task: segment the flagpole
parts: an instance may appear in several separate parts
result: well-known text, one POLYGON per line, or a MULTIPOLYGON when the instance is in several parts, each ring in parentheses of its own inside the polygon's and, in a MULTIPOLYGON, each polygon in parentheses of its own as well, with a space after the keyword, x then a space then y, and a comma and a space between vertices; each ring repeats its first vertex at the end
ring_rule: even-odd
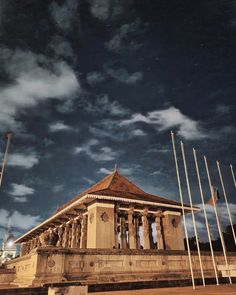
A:
POLYGON ((236 188, 236 182, 234 173, 232 164, 230 164, 231 172, 234 184, 235 188, 236 188))
POLYGON ((229 217, 231 227, 234 239, 235 244, 236 246, 236 238, 235 231, 233 225, 232 219, 229 207, 226 193, 223 179, 222 175, 219 161, 215 162, 217 163, 218 172, 220 177, 221 184, 226 205, 229 217))
POLYGON ((219 280, 216 266, 216 262, 215 260, 213 248, 211 238, 210 230, 206 210, 203 193, 201 180, 199 170, 198 162, 197 157, 196 151, 193 147, 193 151, 195 166, 197 174, 199 187, 200 193, 203 209, 206 226, 207 232, 210 248, 212 258, 213 266, 215 274, 216 282, 218 286, 219 284, 219 280))
POLYGON ((181 147, 182 155, 184 166, 186 180, 188 192, 190 204, 192 217, 193 222, 194 232, 196 240, 198 255, 200 265, 202 280, 203 285, 205 288, 205 281, 203 269, 201 255, 199 244, 197 229, 196 224, 195 218, 193 210, 192 195, 189 181, 189 177, 188 172, 186 160, 184 146, 183 142, 181 140, 181 147))
POLYGON ((220 237, 223 250, 224 257, 226 265, 228 270, 229 280, 230 284, 232 284, 228 262, 227 255, 226 256, 226 251, 224 239, 222 232, 221 227, 217 210, 216 205, 215 199, 214 196, 213 189, 210 176, 207 160, 206 156, 204 156, 205 167, 206 169, 208 181, 211 193, 211 197, 213 201, 213 205, 215 213, 217 224, 218 229, 220 237))
POLYGON ((7 142, 5 151, 3 159, 2 166, 0 174, 0 187, 1 189, 3 179, 3 175, 4 173, 7 160, 8 156, 8 152, 10 143, 12 137, 12 133, 10 132, 6 134, 7 142))
POLYGON ((180 179, 178 163, 177 159, 175 143, 174 134, 171 130, 171 135, 173 150, 175 162, 177 178, 178 182, 179 192, 181 203, 183 219, 185 234, 187 247, 188 255, 190 270, 191 274, 192 284, 193 289, 195 289, 195 283, 194 279, 192 263, 191 258, 190 246, 189 245, 188 234, 186 224, 185 213, 183 201, 183 197, 181 184, 180 179))

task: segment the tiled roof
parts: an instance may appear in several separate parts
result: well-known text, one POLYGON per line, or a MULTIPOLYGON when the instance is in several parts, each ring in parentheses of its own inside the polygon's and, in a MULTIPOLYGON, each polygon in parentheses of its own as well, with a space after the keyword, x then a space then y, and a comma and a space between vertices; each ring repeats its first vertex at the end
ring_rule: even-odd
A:
POLYGON ((111 196, 123 198, 128 199, 155 202, 159 203, 177 205, 182 205, 175 201, 171 200, 158 196, 146 193, 126 178, 116 171, 106 177, 96 184, 87 190, 77 196, 56 211, 59 212, 63 209, 72 204, 87 194, 94 194, 106 196, 111 196))

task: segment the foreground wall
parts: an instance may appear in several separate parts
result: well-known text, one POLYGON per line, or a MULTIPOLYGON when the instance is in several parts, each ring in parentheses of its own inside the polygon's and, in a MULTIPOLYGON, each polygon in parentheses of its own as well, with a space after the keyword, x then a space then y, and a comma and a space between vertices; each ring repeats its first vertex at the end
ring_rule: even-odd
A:
MULTIPOLYGON (((85 249, 87 250, 77 249, 54 248, 39 248, 34 250, 29 254, 7 263, 7 268, 15 268, 16 272, 16 276, 14 283, 24 286, 38 286, 44 283, 81 280, 89 283, 110 282, 138 281, 168 279, 181 279, 190 278, 190 273, 187 253, 183 251, 140 250, 105 250, 85 249)), ((214 277, 214 272, 211 257, 209 251, 202 253, 202 259, 205 276, 209 278, 214 277)), ((199 262, 198 257, 196 252, 192 252, 194 275, 195 277, 201 278, 199 262)), ((223 254, 218 252, 216 255, 216 261, 217 265, 225 265, 223 254)), ((228 257, 229 264, 236 266, 236 253, 230 253, 228 257)), ((222 273, 219 269, 219 277, 222 273)))

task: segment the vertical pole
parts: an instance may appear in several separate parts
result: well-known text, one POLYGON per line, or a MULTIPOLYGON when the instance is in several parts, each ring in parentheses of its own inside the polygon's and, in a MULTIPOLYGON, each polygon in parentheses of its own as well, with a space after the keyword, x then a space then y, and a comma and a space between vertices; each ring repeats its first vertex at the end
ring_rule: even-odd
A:
POLYGON ((236 182, 234 173, 232 164, 230 164, 231 172, 232 175, 235 188, 236 188, 236 182))
POLYGON ((209 187, 210 187, 211 195, 213 201, 213 205, 215 213, 217 224, 218 229, 220 237, 223 250, 224 257, 226 266, 228 270, 229 280, 230 284, 232 284, 228 262, 227 255, 226 256, 226 251, 224 239, 222 232, 221 227, 217 210, 216 205, 215 198, 211 181, 208 165, 206 156, 204 156, 205 167, 206 169, 208 179, 209 187))
POLYGON ((173 148, 174 157, 175 161, 176 170, 177 178, 178 182, 179 192, 181 203, 183 219, 185 234, 187 247, 188 255, 190 270, 191 274, 192 284, 193 289, 195 289, 195 283, 194 279, 192 263, 191 256, 190 248, 189 244, 188 235, 186 224, 185 213, 183 201, 183 197, 181 184, 180 179, 178 163, 177 159, 175 143, 174 134, 171 130, 171 136, 173 148))
POLYGON ((213 248, 211 238, 210 230, 206 210, 203 193, 201 180, 199 170, 198 162, 197 158, 196 151, 197 150, 193 149, 193 153, 194 157, 195 166, 197 174, 199 187, 200 193, 203 209, 206 226, 207 232, 210 248, 212 259, 214 271, 215 272, 216 284, 219 285, 219 280, 216 266, 216 262, 215 260, 213 248))
POLYGON ((6 134, 7 142, 7 143, 4 155, 2 166, 0 174, 0 187, 1 189, 3 179, 3 175, 4 173, 7 160, 8 156, 8 152, 10 143, 12 136, 12 132, 11 134, 10 132, 6 134))
POLYGON ((223 179, 222 175, 219 161, 215 162, 217 163, 218 172, 220 177, 221 184, 226 205, 229 217, 231 227, 233 236, 234 238, 235 246, 236 244, 236 238, 235 231, 233 225, 232 219, 229 207, 226 193, 223 179))
POLYGON ((189 180, 187 165, 186 160, 183 142, 181 140, 181 147, 182 155, 184 166, 186 180, 188 192, 190 204, 192 217, 193 222, 194 232, 195 235, 197 248, 199 261, 201 273, 203 286, 205 286, 205 281, 203 269, 201 255, 199 244, 197 229, 196 224, 195 218, 193 210, 192 195, 189 180))

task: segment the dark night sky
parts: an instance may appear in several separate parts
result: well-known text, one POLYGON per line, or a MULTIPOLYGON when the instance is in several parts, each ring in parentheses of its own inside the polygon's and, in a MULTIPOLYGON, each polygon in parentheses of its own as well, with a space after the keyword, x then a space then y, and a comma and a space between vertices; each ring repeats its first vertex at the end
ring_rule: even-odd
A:
MULTIPOLYGON (((205 182, 205 174, 201 155, 207 154, 214 184, 220 186, 215 163, 216 158, 221 162, 233 218, 236 223, 236 198, 229 168, 230 163, 235 164, 236 131, 235 127, 236 27, 236 1, 212 0, 186 1, 93 0, 40 1, 34 0, 0 0, 0 131, 2 138, 7 130, 12 130, 14 135, 10 150, 10 155, 0 194, 0 239, 10 221, 14 234, 19 235, 50 215, 60 206, 113 170, 116 162, 120 172, 148 192, 179 200, 178 190, 170 138, 170 130, 175 130, 179 152, 179 140, 184 140, 190 172, 190 176, 195 204, 201 203, 190 148, 195 147, 199 150, 206 200, 210 195, 205 182)), ((223 222, 228 223, 225 208, 222 198, 219 204, 223 222)), ((199 228, 204 232, 203 220, 200 214, 198 222, 199 228)), ((0 146, 3 153, 5 142, 3 138, 0 146)), ((184 188, 184 198, 188 203, 188 197, 184 188)))

